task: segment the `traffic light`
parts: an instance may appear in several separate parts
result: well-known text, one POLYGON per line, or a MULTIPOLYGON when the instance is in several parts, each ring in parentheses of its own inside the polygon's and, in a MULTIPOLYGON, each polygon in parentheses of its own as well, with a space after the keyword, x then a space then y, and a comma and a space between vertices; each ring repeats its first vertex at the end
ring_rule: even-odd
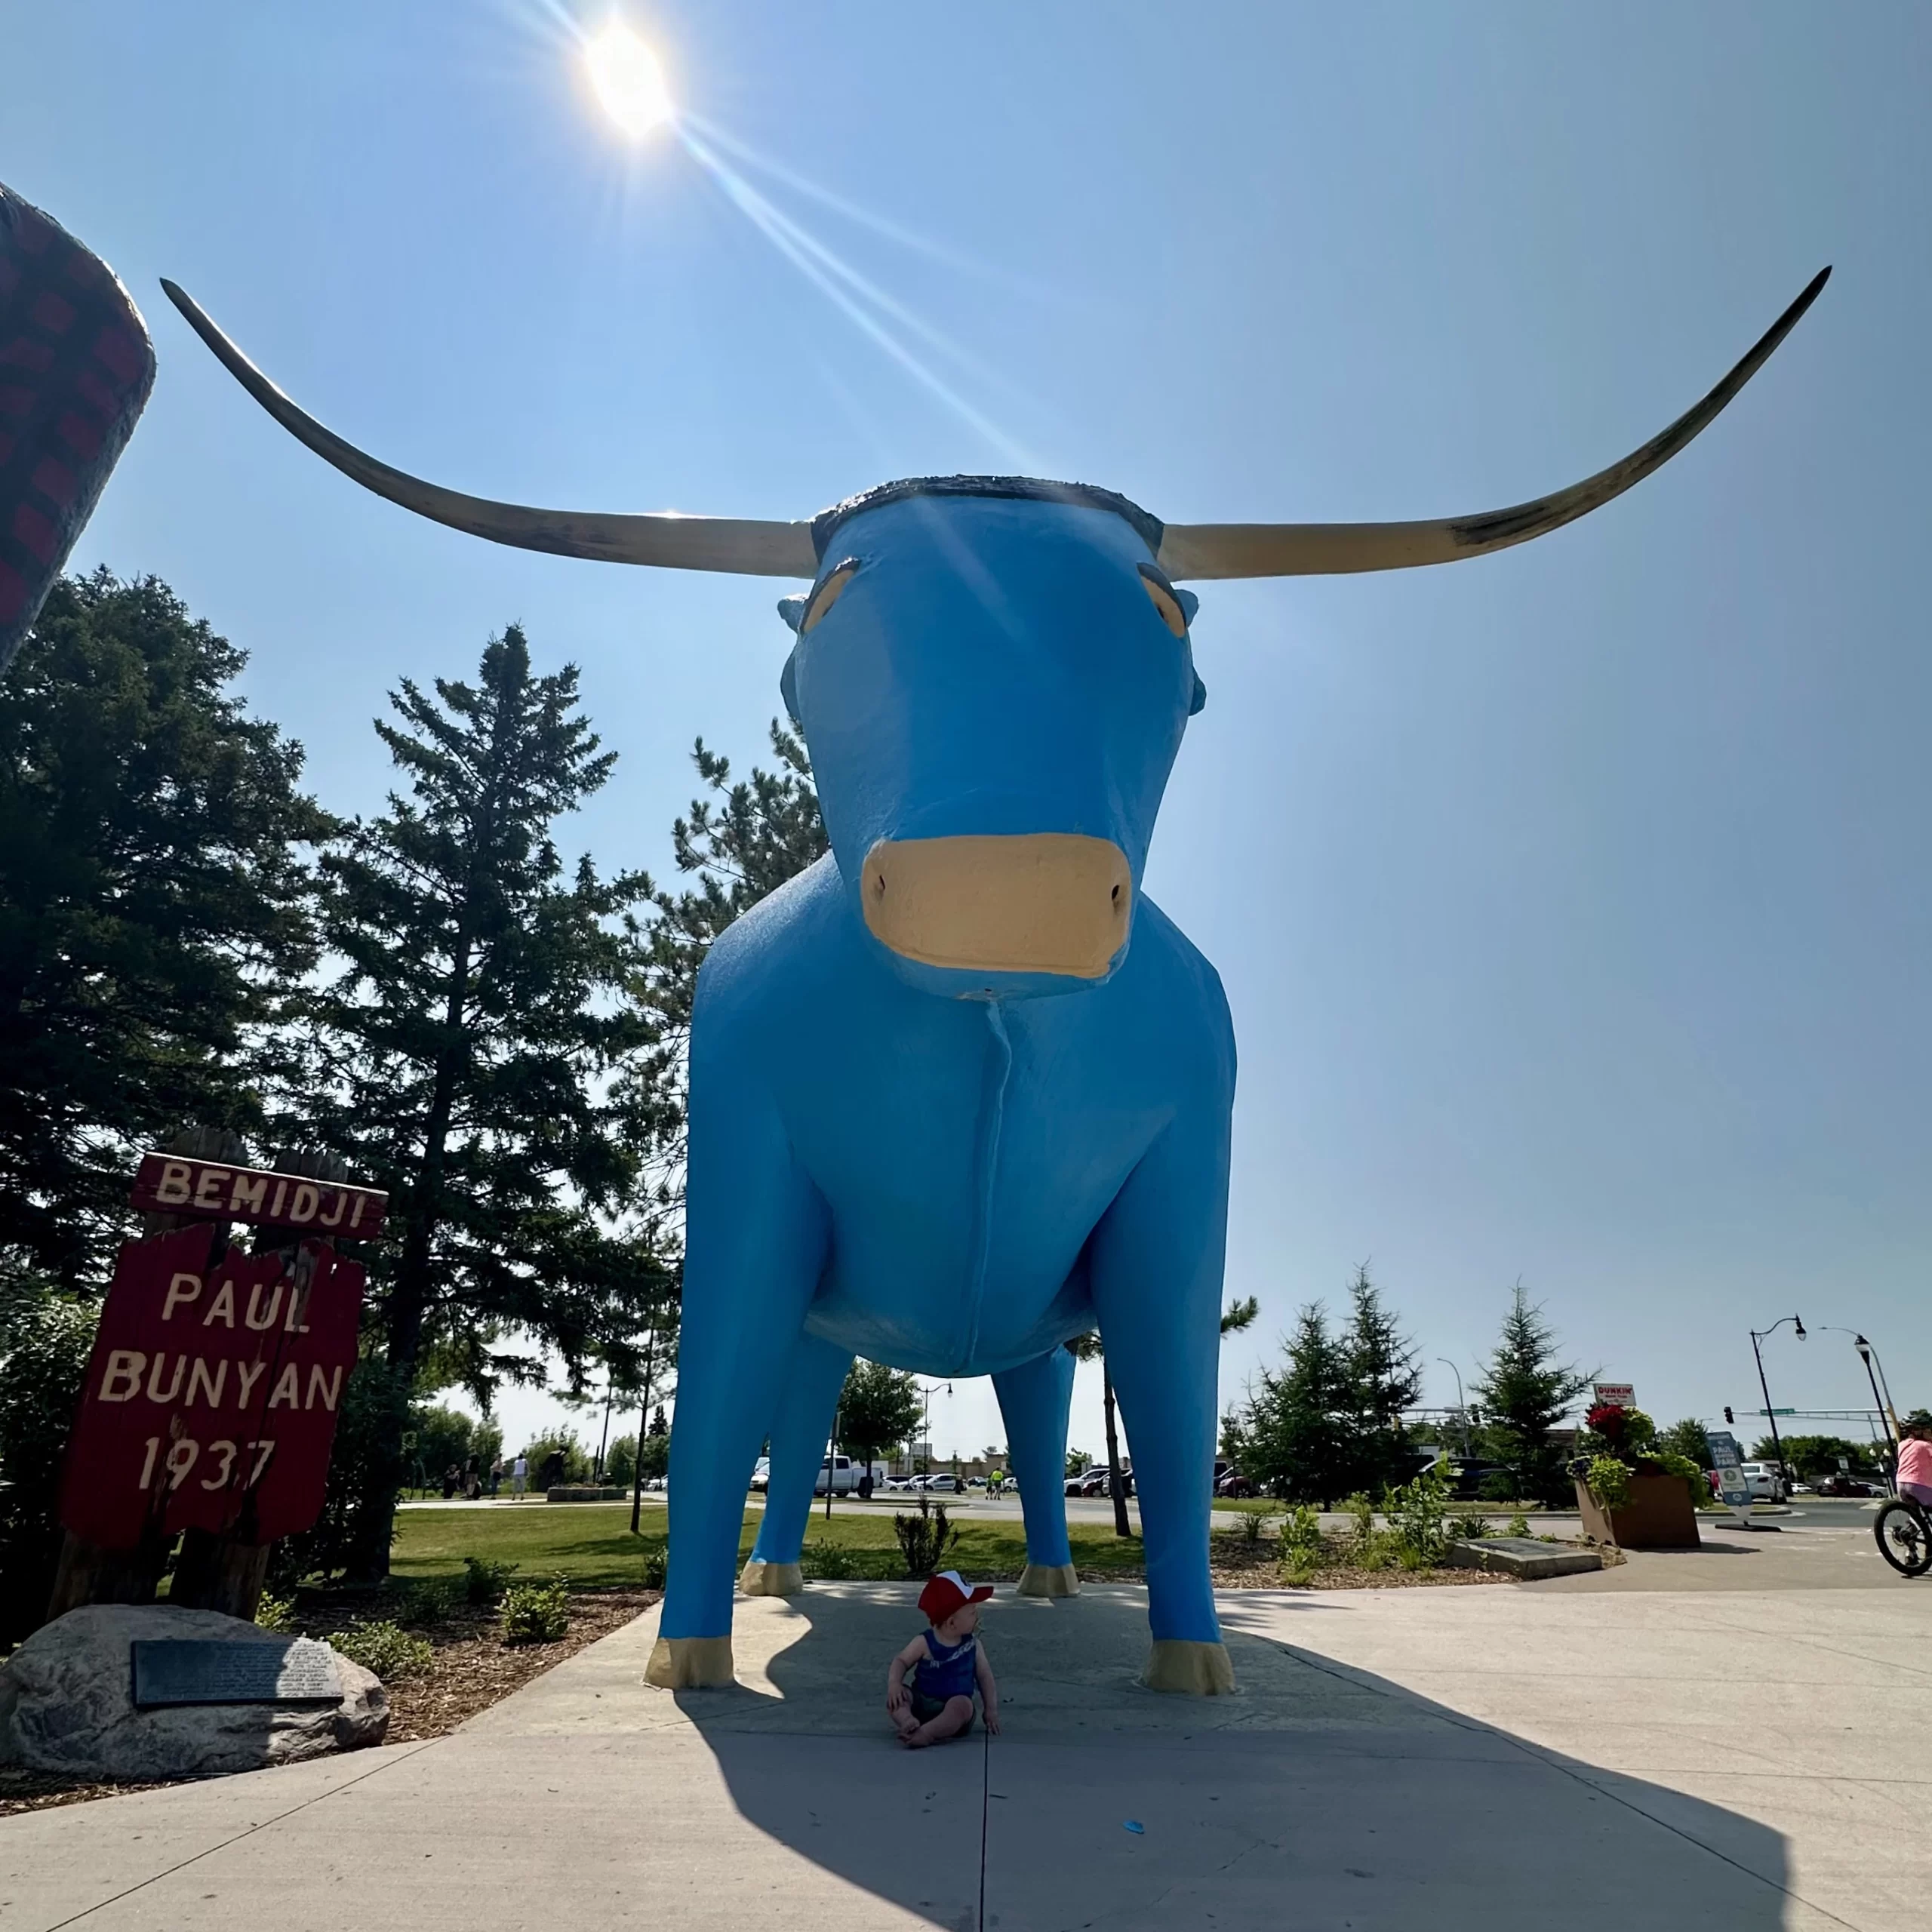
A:
POLYGON ((1725 1405, 1724 1411, 1724 1419, 1727 1425, 1734 1425, 1735 1420, 1733 1409, 1730 1405, 1725 1405))

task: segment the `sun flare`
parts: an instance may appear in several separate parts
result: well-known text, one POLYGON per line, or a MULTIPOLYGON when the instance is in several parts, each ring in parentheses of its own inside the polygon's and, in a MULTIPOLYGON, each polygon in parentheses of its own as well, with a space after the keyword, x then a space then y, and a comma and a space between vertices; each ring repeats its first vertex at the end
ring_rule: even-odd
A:
POLYGON ((600 103, 617 125, 629 137, 638 140, 672 118, 675 112, 660 64, 654 52, 619 18, 614 17, 585 45, 585 57, 592 85, 600 103))

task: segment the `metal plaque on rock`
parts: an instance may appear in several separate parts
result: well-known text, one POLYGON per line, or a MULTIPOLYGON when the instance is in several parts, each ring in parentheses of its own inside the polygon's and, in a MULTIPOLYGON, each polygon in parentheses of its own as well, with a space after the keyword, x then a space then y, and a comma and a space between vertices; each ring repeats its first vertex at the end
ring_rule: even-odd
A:
POLYGON ((336 1702, 343 1694, 335 1657, 325 1644, 300 1638, 282 1641, 244 1640, 136 1640, 131 1644, 134 1702, 137 1708, 196 1705, 261 1704, 336 1702))

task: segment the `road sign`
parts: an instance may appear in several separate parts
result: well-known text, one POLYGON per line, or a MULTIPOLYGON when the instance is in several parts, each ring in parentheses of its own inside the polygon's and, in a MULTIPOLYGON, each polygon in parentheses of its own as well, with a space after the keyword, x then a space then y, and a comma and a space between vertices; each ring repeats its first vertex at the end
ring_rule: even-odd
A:
POLYGON ((1774 1407, 1752 1412, 1762 1417, 1771 1417, 1793 1416, 1798 1413, 1794 1407, 1774 1407))
POLYGON ((130 1194, 131 1204, 143 1211, 211 1220, 227 1220, 288 1227, 334 1238, 374 1239, 382 1228, 389 1198, 384 1191, 182 1155, 151 1152, 143 1157, 130 1194))
POLYGON ((211 1253, 211 1229, 205 1224, 123 1246, 102 1314, 64 1468, 60 1519, 76 1536, 104 1549, 135 1548, 149 1524, 168 1533, 193 1527, 258 1545, 310 1527, 319 1512, 344 1383, 354 1365, 364 1271, 319 1241, 305 1241, 297 1254, 211 1253))
POLYGON ((1723 1500, 1743 1523, 1749 1524, 1752 1497, 1750 1484, 1743 1472, 1743 1454, 1735 1437, 1728 1432, 1706 1432, 1711 1468, 1718 1476, 1719 1494, 1723 1500))
POLYGON ((1633 1385, 1613 1383, 1599 1382, 1593 1385, 1594 1401, 1597 1405, 1614 1404, 1628 1410, 1635 1407, 1633 1385))

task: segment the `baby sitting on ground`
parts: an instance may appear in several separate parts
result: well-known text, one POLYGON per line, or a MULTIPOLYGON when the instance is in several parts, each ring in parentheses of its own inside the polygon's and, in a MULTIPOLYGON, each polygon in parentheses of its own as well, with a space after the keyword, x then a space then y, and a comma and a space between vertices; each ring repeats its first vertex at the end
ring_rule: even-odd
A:
POLYGON ((888 1671, 887 1709, 903 1744, 915 1749, 967 1733, 974 1722, 975 1687, 983 1702, 987 1731, 998 1734, 998 1689, 984 1650, 976 1634, 982 1603, 993 1595, 992 1585, 969 1588, 955 1571, 934 1574, 921 1592, 918 1607, 928 1617, 929 1627, 893 1658, 888 1671))

